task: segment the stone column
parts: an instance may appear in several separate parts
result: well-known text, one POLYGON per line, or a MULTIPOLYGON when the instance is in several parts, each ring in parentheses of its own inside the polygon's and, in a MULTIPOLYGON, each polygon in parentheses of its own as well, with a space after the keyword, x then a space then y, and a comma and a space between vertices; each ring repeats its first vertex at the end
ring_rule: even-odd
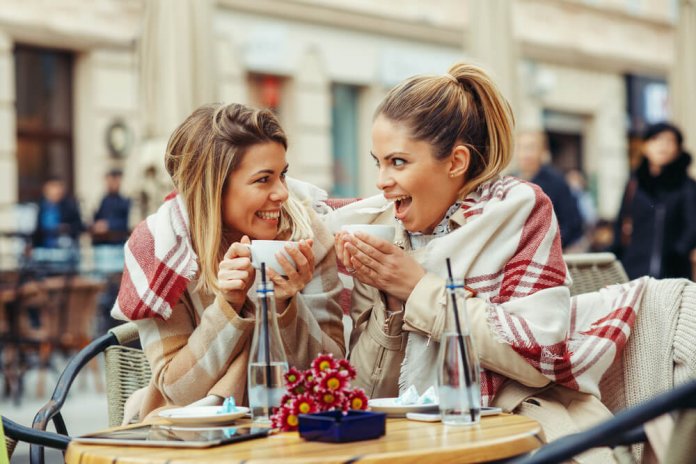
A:
POLYGON ((517 44, 514 33, 513 8, 513 0, 469 0, 469 16, 468 20, 469 38, 469 46, 467 52, 488 71, 514 109, 517 107, 518 83, 518 57, 517 44))
MULTIPOLYGON (((696 0, 679 0, 678 19, 675 38, 675 56, 673 68, 670 77, 672 104, 675 123, 679 125, 685 135, 686 148, 693 153, 696 151, 696 93, 693 88, 696 81, 696 52, 693 47, 696 42, 696 0)), ((692 175, 696 175, 696 163, 692 163, 690 170, 692 175)))
POLYGON ((17 201, 18 189, 18 169, 16 157, 16 141, 17 137, 15 103, 15 76, 13 52, 13 40, 0 31, 0 187, 0 228, 12 228, 14 224, 11 214, 13 204, 17 201))
POLYGON ((124 170, 125 175, 123 189, 124 193, 129 193, 130 186, 136 183, 137 173, 133 172, 140 165, 136 162, 135 147, 139 132, 137 71, 134 50, 103 50, 97 49, 78 56, 75 69, 75 165, 76 193, 83 203, 83 217, 89 221, 104 192, 103 176, 111 168, 119 168, 124 170), (111 156, 106 141, 107 128, 117 120, 123 121, 130 132, 130 149, 126 158, 116 159, 111 156))
POLYGON ((216 61, 218 72, 218 78, 216 79, 218 100, 225 103, 236 103, 249 104, 249 99, 247 85, 245 78, 246 72, 240 59, 238 45, 234 43, 227 36, 218 36, 215 41, 217 50, 216 61))
POLYGON ((291 173, 302 180, 310 182, 329 191, 333 184, 333 160, 331 150, 331 103, 330 82, 317 50, 309 48, 299 60, 294 80, 288 87, 288 107, 284 114, 283 123, 288 129, 290 138, 289 143, 288 159, 291 165, 291 173))
POLYGON ((586 163, 587 171, 596 173, 597 179, 598 201, 598 212, 600 217, 611 220, 615 219, 619 209, 621 200, 630 172, 627 141, 625 135, 625 100, 623 96, 623 82, 618 75, 610 87, 603 92, 605 104, 601 105, 594 114, 591 131, 592 135, 587 142, 590 149, 586 163))

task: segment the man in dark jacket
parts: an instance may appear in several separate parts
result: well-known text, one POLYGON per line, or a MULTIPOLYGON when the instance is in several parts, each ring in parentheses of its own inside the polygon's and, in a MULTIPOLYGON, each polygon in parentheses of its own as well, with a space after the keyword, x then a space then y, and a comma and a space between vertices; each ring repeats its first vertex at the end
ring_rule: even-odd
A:
POLYGON ((122 171, 114 169, 108 172, 105 177, 107 189, 107 193, 103 198, 99 207, 94 217, 94 223, 92 228, 94 245, 100 245, 104 244, 119 245, 124 244, 128 237, 129 233, 128 221, 129 217, 131 201, 120 194, 122 175, 122 171))
POLYGON ((696 182, 688 176, 688 167, 691 162, 691 156, 683 150, 683 137, 678 128, 671 124, 662 122, 650 126, 644 131, 641 163, 628 182, 615 226, 615 239, 612 251, 620 258, 630 278, 648 275, 658 278, 681 277, 692 278, 690 253, 696 246, 696 182))
POLYGON ((61 178, 51 177, 43 185, 43 195, 39 203, 36 226, 32 239, 34 247, 54 248, 75 246, 83 229, 79 208, 75 200, 67 196, 64 182, 61 178))
POLYGON ((538 185, 551 200, 560 228, 562 247, 566 248, 579 240, 583 234, 583 222, 579 210, 577 202, 563 176, 550 165, 544 163, 548 152, 545 134, 539 132, 527 132, 518 135, 516 142, 516 151, 520 177, 538 185))

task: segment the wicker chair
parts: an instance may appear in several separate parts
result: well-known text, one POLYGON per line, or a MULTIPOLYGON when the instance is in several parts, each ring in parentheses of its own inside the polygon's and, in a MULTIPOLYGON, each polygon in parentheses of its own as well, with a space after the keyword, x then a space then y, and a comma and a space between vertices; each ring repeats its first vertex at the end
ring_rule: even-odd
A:
MULTIPOLYGON (((138 339, 137 326, 133 323, 126 323, 112 329, 104 335, 94 340, 71 359, 59 378, 51 399, 37 413, 32 424, 33 430, 45 434, 51 420, 62 439, 69 441, 69 435, 61 414, 61 410, 73 381, 82 368, 95 357, 101 353, 105 353, 106 367, 107 397, 109 408, 109 424, 119 426, 122 419, 125 400, 132 392, 148 383, 151 376, 148 363, 142 351, 138 349, 122 346, 138 339)), ((47 442, 40 440, 25 440, 30 442, 30 458, 32 463, 44 464, 44 446, 52 446, 52 442, 47 442)))
POLYGON ((132 322, 115 327, 112 331, 118 339, 120 344, 107 347, 104 352, 105 356, 105 361, 109 422, 109 426, 117 426, 121 424, 123 419, 125 402, 133 392, 148 385, 152 375, 149 363, 142 350, 124 345, 138 340, 137 326, 132 322))
POLYGON ((613 253, 600 253, 568 254, 563 256, 573 281, 571 288, 571 295, 574 295, 596 291, 608 285, 628 282, 628 277, 620 262, 613 253))
MULTIPOLYGON (((583 452, 596 447, 608 446, 612 447, 630 444, 645 440, 645 435, 641 430, 643 424, 664 414, 674 411, 687 411, 696 408, 696 380, 679 386, 672 390, 658 395, 651 399, 631 408, 618 412, 614 417, 587 430, 560 438, 541 448, 532 455, 511 461, 515 464, 540 464, 564 462, 583 452)), ((669 461, 673 462, 688 462, 686 461, 669 461)))
POLYGON ((7 452, 8 458, 12 458, 11 457, 16 447, 17 441, 13 439, 6 435, 5 438, 5 444, 7 452))

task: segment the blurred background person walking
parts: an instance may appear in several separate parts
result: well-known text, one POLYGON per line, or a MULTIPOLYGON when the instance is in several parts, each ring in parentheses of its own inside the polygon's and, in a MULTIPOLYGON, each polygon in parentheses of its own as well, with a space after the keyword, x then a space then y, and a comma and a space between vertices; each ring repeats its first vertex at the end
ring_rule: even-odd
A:
POLYGON ((679 277, 691 278, 690 252, 696 245, 696 182, 688 176, 687 170, 692 158, 683 148, 683 137, 681 131, 671 123, 662 122, 647 127, 643 135, 642 158, 640 164, 629 180, 625 189, 618 217, 615 223, 613 251, 621 260, 630 278, 648 275, 658 278, 679 277))
POLYGON ((590 231, 595 225, 598 219, 597 211, 594 200, 590 192, 587 188, 587 182, 583 173, 575 168, 566 173, 565 178, 566 182, 570 189, 571 193, 575 198, 577 202, 580 215, 582 219, 583 225, 586 231, 590 231))
POLYGON ((562 245, 565 250, 572 246, 583 237, 583 221, 578 208, 578 204, 563 176, 547 162, 548 158, 548 147, 545 135, 541 132, 525 132, 518 135, 515 146, 519 171, 518 176, 539 186, 551 200, 560 228, 562 245))
POLYGON ((42 197, 39 202, 39 209, 37 215, 36 227, 32 239, 33 247, 50 248, 67 248, 76 245, 80 234, 84 228, 81 218, 78 203, 72 198, 67 196, 64 180, 56 177, 51 177, 43 184, 42 197))
POLYGON ((130 234, 129 221, 131 205, 131 200, 121 194, 121 188, 123 173, 118 169, 111 169, 105 176, 106 192, 94 217, 94 222, 91 229, 93 252, 94 271, 104 279, 105 287, 99 298, 97 326, 100 334, 118 324, 108 315, 118 294, 124 263, 124 245, 130 234))
POLYGON ((92 241, 93 245, 121 245, 125 243, 129 234, 129 218, 131 201, 120 193, 122 177, 122 171, 117 169, 113 169, 106 174, 105 179, 107 193, 102 199, 99 207, 94 216, 94 223, 92 227, 92 241))
POLYGON ((579 169, 571 169, 565 175, 566 182, 571 192, 577 203, 579 213, 582 220, 583 236, 573 244, 573 251, 582 252, 586 252, 591 250, 594 239, 595 230, 598 220, 598 215, 595 201, 587 186, 587 181, 585 175, 579 169))

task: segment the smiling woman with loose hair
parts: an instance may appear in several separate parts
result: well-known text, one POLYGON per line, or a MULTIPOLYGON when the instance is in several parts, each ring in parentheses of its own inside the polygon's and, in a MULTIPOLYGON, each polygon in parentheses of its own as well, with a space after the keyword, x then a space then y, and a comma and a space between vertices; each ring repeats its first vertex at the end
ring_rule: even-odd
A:
MULTIPOLYGON (((226 227, 223 221, 223 201, 230 189, 229 174, 240 166, 246 152, 253 147, 267 145, 283 151, 282 158, 287 147, 287 139, 275 116, 268 110, 253 110, 242 105, 209 105, 197 108, 170 137, 165 158, 165 166, 177 190, 183 196, 189 214, 191 234, 194 249, 202 262, 200 287, 207 291, 217 291, 217 266, 230 244, 242 236, 234 237, 234 230, 226 227), (209 214, 218 210, 222 214, 209 214)), ((290 194, 282 204, 279 225, 272 224, 264 239, 298 240, 311 238, 313 234, 307 213, 296 197, 290 194)), ((287 166, 283 166, 282 175, 286 170, 287 166)), ((231 198, 230 205, 236 204, 231 198)), ((257 235, 263 232, 256 230, 257 235)))
POLYGON ((161 407, 222 403, 223 398, 233 396, 238 404, 247 404, 246 380, 249 351, 255 320, 254 290, 259 276, 252 267, 249 246, 251 239, 298 241, 297 247, 285 247, 295 264, 283 258, 278 259, 287 274, 283 277, 269 267, 268 276, 274 283, 279 325, 289 364, 304 370, 318 353, 329 352, 339 357, 345 354, 341 308, 336 300, 342 288, 337 276, 332 236, 311 208, 315 187, 285 178, 289 168, 286 158, 287 139, 274 113, 237 104, 218 105, 198 107, 172 134, 167 147, 165 166, 176 188, 155 214, 138 226, 126 245, 126 266, 120 292, 112 313, 115 317, 136 322, 144 350, 152 367, 153 377, 150 385, 132 396, 127 405, 126 421, 139 411, 141 419, 161 407))

